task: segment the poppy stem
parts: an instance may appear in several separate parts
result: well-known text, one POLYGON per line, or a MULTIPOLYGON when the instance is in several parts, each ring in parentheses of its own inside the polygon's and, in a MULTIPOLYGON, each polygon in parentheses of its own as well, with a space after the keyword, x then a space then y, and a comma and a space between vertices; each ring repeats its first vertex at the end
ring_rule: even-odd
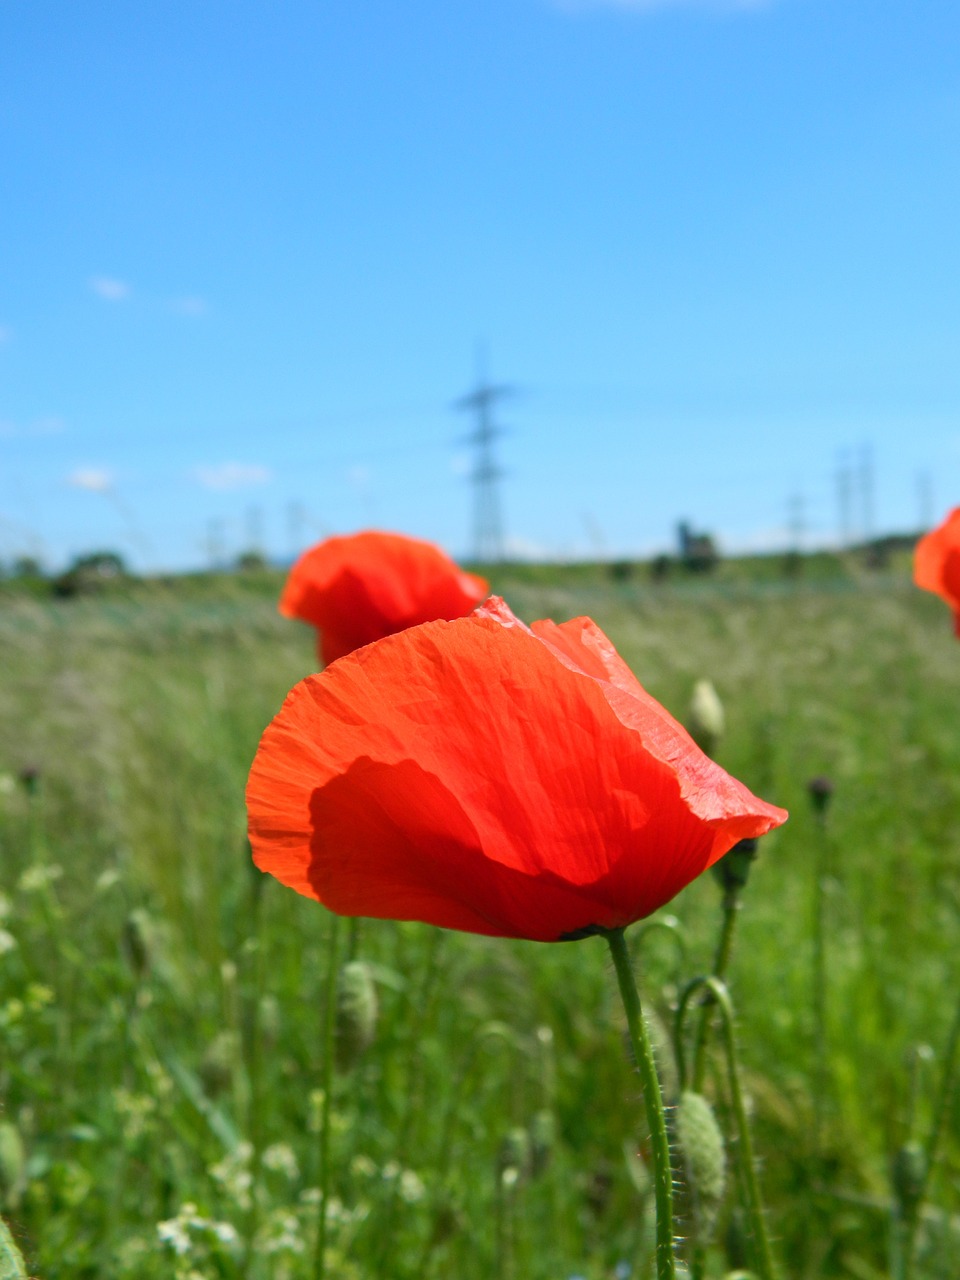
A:
POLYGON ((656 1280, 675 1280, 672 1175, 664 1105, 650 1040, 646 1025, 622 927, 604 932, 612 955, 625 1012, 637 1068, 640 1076, 650 1134, 654 1168, 654 1184, 656 1204, 656 1280))
MULTIPOLYGON (((723 923, 713 966, 713 976, 725 982, 731 954, 734 934, 741 904, 739 887, 726 890, 722 905, 723 923)), ((701 1010, 695 1045, 692 1090, 702 1094, 706 1070, 707 1048, 714 1015, 712 998, 708 997, 701 1010)))
POLYGON ((320 1141, 320 1189, 314 1273, 315 1280, 324 1280, 326 1272, 327 1215, 330 1175, 330 1137, 332 1102, 334 1042, 338 969, 338 955, 340 916, 330 912, 330 924, 327 945, 327 973, 322 1041, 320 1141))

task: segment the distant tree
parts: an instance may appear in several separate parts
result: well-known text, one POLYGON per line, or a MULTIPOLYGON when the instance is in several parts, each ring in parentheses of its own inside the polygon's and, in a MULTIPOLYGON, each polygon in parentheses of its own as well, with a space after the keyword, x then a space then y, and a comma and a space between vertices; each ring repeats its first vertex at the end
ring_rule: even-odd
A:
POLYGON ((239 555, 236 562, 236 568, 240 571, 257 571, 265 569, 268 567, 267 561, 265 555, 259 550, 252 549, 244 552, 239 555))
POLYGON ((110 551, 99 551, 74 558, 68 569, 53 580, 53 591, 55 595, 65 598, 83 594, 90 594, 129 576, 124 560, 118 553, 110 551))
POLYGON ((627 560, 617 560, 609 564, 608 569, 610 578, 615 582, 625 582, 632 578, 635 567, 634 562, 627 560))
POLYGON ((39 559, 28 555, 22 555, 15 559, 12 566, 11 576, 15 578, 43 578, 45 574, 44 569, 39 559))

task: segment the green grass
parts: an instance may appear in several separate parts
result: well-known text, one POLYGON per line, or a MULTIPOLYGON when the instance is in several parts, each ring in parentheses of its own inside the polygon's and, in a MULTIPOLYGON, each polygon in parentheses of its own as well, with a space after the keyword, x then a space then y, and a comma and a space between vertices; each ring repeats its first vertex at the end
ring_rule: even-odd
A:
MULTIPOLYGON (((8 945, 0 956, 0 1138, 1 1205, 34 1274, 44 1277, 311 1277, 327 913, 251 869, 244 836, 243 785, 260 733, 294 682, 315 668, 313 633, 275 614, 276 574, 137 585, 101 598, 53 602, 8 592, 0 603, 0 887, 8 945), (40 771, 33 795, 17 776, 28 765, 40 771)), ((644 572, 616 581, 602 568, 495 570, 491 581, 523 617, 593 615, 652 694, 682 719, 696 678, 714 681, 729 722, 719 761, 761 795, 792 810, 788 825, 764 840, 744 901, 731 974, 742 1062, 775 1251, 782 1276, 885 1276, 890 1159, 909 1134, 909 1050, 926 1042, 938 1055, 920 1079, 916 1125, 923 1136, 958 989, 960 926, 960 653, 944 606, 912 588, 900 563, 880 576, 833 563, 785 581, 769 565, 653 584, 644 572), (823 1150, 813 1148, 812 910, 818 834, 805 789, 816 773, 836 782, 828 829, 829 1082, 823 1150)), ((355 952, 372 965, 381 1009, 376 1040, 356 1067, 335 1077, 330 1277, 515 1277, 520 1280, 648 1274, 653 1212, 644 1177, 642 1107, 626 1053, 614 979, 601 940, 551 946, 442 934, 419 924, 362 923, 355 952), (523 1165, 516 1130, 556 1134, 534 1170, 523 1165)), ((670 904, 687 938, 682 963, 665 934, 647 936, 635 955, 648 1003, 667 1017, 680 982, 708 969, 719 925, 719 888, 708 875, 670 904)), ((946 1235, 959 1208, 960 1147, 955 1110, 932 1193, 918 1278, 960 1276, 946 1235)), ((724 1274, 725 1253, 712 1249, 708 1275, 724 1274)))

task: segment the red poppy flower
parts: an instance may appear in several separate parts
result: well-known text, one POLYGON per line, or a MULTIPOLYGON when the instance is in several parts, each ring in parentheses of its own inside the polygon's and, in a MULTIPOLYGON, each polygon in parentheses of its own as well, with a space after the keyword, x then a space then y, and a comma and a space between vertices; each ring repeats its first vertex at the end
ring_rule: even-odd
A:
POLYGON ((920 539, 915 549, 914 568, 914 580, 918 586, 941 596, 953 610, 956 634, 960 637, 960 508, 954 508, 940 526, 920 539))
POLYGON ((461 570, 440 548, 430 543, 395 534, 371 531, 328 539, 305 552, 292 567, 279 603, 280 613, 308 622, 319 629, 318 652, 326 665, 359 647, 422 622, 463 617, 484 599, 490 587, 483 579, 461 570))
POLYGON ((416 920, 483 934, 551 941, 599 927, 621 927, 658 909, 743 837, 761 835, 784 821, 787 813, 758 799, 701 752, 680 725, 641 686, 591 619, 523 626, 502 601, 494 599, 468 618, 419 626, 357 651, 295 687, 262 738, 246 788, 250 836, 257 866, 340 914, 416 920))

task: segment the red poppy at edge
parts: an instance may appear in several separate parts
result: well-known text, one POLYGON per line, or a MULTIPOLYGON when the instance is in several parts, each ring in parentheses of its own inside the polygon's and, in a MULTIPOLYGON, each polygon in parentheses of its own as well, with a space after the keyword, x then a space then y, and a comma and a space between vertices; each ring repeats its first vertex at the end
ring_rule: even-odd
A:
POLYGON ((477 606, 486 596, 490 586, 484 579, 461 570, 437 545, 394 533, 367 531, 352 535, 332 537, 307 550, 292 567, 278 605, 281 614, 306 621, 319 630, 318 651, 325 665, 358 648, 425 621, 459 619, 477 606))
POLYGON ((953 610, 956 635, 960 636, 960 507, 953 509, 938 527, 920 539, 915 549, 914 566, 914 580, 918 586, 942 597, 953 610))
POLYGON ((263 736, 246 786, 250 836, 256 866, 339 914, 413 920, 488 935, 554 941, 629 924, 661 907, 743 837, 756 837, 785 822, 787 812, 757 798, 700 751, 683 728, 644 690, 601 630, 589 618, 524 626, 501 600, 493 598, 467 618, 423 624, 356 651, 296 686, 263 736))

